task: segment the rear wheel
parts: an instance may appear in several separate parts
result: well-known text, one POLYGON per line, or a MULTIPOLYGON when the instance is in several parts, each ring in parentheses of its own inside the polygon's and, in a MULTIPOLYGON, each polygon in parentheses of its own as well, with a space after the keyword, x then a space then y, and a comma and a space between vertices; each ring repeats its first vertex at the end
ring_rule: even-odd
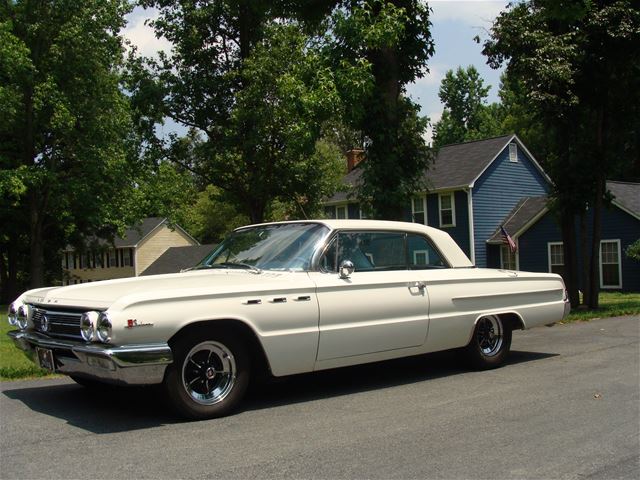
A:
POLYGON ((489 315, 480 318, 477 322, 470 342, 465 349, 465 355, 471 367, 480 370, 495 368, 502 365, 505 361, 509 353, 512 337, 512 332, 510 327, 504 323, 502 319, 496 315, 489 315))
POLYGON ((181 415, 194 419, 212 418, 227 415, 238 406, 247 388, 250 374, 250 362, 246 348, 241 341, 224 332, 204 334, 200 331, 186 336, 177 341, 174 348, 174 363, 167 369, 163 385, 170 402, 181 415))

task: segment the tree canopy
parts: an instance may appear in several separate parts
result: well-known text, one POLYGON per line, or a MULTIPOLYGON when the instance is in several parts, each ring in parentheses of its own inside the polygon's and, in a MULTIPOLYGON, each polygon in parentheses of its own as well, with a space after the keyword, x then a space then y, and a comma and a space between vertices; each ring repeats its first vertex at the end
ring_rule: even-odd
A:
POLYGON ((0 123, 1 201, 0 215, 3 225, 12 225, 0 234, 0 267, 4 295, 15 293, 18 272, 22 266, 32 287, 45 285, 46 262, 56 262, 56 256, 45 256, 45 251, 58 251, 61 247, 86 233, 100 231, 104 225, 121 226, 136 216, 132 211, 134 203, 129 201, 136 164, 131 162, 131 122, 127 98, 120 88, 118 71, 123 61, 123 43, 117 32, 124 26, 124 15, 132 8, 127 1, 88 0, 83 2, 64 0, 54 3, 25 0, 3 3, 0 7, 0 109, 3 113, 0 123))
MULTIPOLYGON (((585 264, 585 301, 592 307, 597 307, 598 291, 598 258, 602 207, 605 200, 605 179, 617 176, 628 158, 638 158, 640 139, 640 12, 632 0, 592 1, 568 1, 535 0, 525 3, 516 3, 497 17, 483 51, 494 68, 506 62, 508 76, 525 88, 529 106, 545 128, 548 147, 547 168, 554 182, 553 193, 555 210, 561 218, 566 266, 570 272, 568 277, 573 305, 577 303, 577 266, 575 251, 574 216, 583 216, 587 206, 591 206, 594 212, 590 247, 585 264)), ((586 228, 583 217, 582 238, 586 250, 586 228)))

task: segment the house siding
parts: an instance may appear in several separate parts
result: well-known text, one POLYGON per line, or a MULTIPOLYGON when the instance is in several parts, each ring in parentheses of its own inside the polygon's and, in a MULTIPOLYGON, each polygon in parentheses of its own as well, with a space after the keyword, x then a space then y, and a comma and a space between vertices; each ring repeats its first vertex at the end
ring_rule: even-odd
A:
MULTIPOLYGON (((624 253, 627 247, 640 237, 640 221, 617 207, 613 206, 603 211, 601 235, 601 240, 620 240, 621 254, 622 284, 622 291, 640 291, 640 262, 627 257, 624 253)), ((544 272, 549 272, 548 242, 562 242, 560 229, 551 213, 547 213, 524 233, 518 240, 520 256, 520 269, 525 271, 544 272)), ((577 242, 578 271, 581 272, 583 255, 581 251, 580 242, 577 242)), ((590 210, 587 215, 588 226, 592 221, 592 213, 590 210)), ((588 235, 587 242, 591 243, 591 235, 588 235)), ((580 230, 576 220, 576 231, 580 230)))
POLYGON ((549 186, 547 181, 524 151, 518 145, 518 162, 514 163, 509 161, 509 150, 508 144, 475 183, 473 190, 473 195, 475 247, 475 264, 479 267, 488 267, 487 256, 487 246, 486 242, 494 233, 506 216, 523 197, 544 195, 548 193, 549 186))
POLYGON ((468 193, 462 190, 454 191, 455 215, 455 226, 449 227, 440 227, 439 204, 438 194, 436 193, 427 195, 427 211, 428 225, 443 230, 449 234, 465 253, 470 258, 469 218, 468 199, 468 193))
POLYGON ((154 231, 138 245, 136 252, 135 267, 137 275, 141 273, 158 258, 170 247, 195 245, 194 241, 178 229, 172 230, 165 224, 164 224, 154 231))

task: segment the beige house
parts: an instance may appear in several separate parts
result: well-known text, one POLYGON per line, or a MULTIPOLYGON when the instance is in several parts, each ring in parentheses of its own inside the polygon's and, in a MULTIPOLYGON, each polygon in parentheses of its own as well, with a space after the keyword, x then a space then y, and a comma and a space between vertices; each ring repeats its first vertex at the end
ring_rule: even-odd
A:
POLYGON ((80 253, 70 247, 62 253, 62 267, 63 273, 62 284, 67 285, 135 276, 139 275, 168 249, 172 247, 199 245, 197 241, 183 229, 177 225, 170 227, 166 218, 150 217, 144 219, 138 224, 126 230, 122 237, 116 237, 113 243, 101 242, 98 248, 80 253))

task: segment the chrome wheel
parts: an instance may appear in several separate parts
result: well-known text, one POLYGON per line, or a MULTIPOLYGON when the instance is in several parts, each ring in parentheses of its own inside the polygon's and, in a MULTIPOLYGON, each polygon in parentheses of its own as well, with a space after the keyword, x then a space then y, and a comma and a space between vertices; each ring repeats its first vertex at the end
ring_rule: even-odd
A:
POLYGON ((213 341, 205 341, 194 346, 185 357, 182 368, 182 386, 192 400, 202 405, 212 405, 223 401, 232 390, 236 382, 237 370, 235 359, 230 349, 221 343, 213 341))
POLYGON ((478 322, 476 329, 476 340, 481 353, 485 356, 492 357, 498 354, 502 348, 504 332, 502 323, 498 317, 492 315, 493 316, 482 317, 478 322))

